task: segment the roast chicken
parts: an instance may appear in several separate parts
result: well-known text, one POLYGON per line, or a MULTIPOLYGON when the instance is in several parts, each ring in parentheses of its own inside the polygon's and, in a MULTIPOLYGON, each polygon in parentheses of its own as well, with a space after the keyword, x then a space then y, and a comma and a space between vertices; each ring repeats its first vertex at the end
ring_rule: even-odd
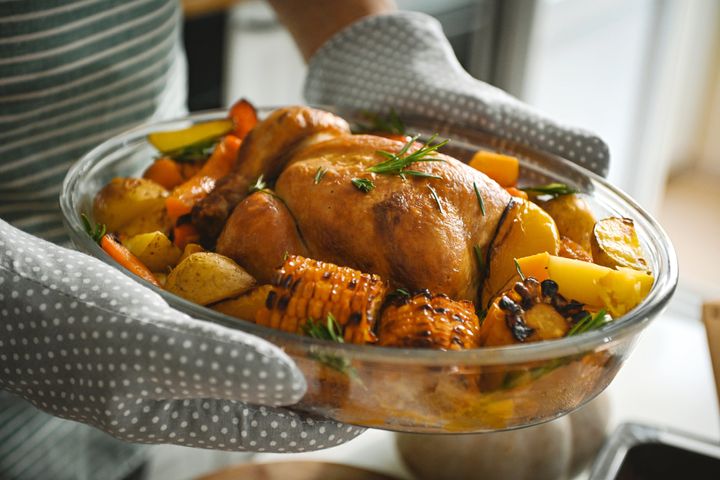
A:
MULTIPOLYGON (((378 151, 397 153, 405 146, 402 141, 371 135, 353 135, 344 120, 330 113, 306 107, 289 107, 277 110, 254 128, 242 145, 236 169, 218 184, 214 191, 193 209, 193 221, 205 238, 216 242, 216 251, 235 260, 262 283, 270 282, 287 255, 299 255, 379 275, 393 287, 412 291, 425 289, 457 299, 476 301, 482 277, 475 249, 485 249, 492 240, 504 211, 511 198, 505 190, 482 173, 447 155, 433 152, 434 161, 412 163, 411 169, 434 176, 426 177, 371 173, 367 169, 386 160, 378 151), (354 178, 373 181, 374 188, 366 193, 353 185, 354 178)), ((409 152, 421 147, 416 143, 409 152)))

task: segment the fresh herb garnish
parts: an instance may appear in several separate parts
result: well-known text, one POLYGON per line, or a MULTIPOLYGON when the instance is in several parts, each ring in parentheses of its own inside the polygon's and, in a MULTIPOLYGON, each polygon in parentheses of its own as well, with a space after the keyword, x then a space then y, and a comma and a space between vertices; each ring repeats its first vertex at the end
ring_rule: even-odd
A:
MULTIPOLYGON (((342 328, 332 314, 328 313, 325 323, 317 322, 311 318, 304 324, 302 328, 305 334, 313 338, 330 341, 338 343, 344 343, 342 328)), ((320 362, 337 371, 348 375, 362 383, 355 370, 347 358, 339 356, 320 353, 311 353, 310 356, 320 362)))
POLYGON ((487 215, 486 214, 484 203, 483 199, 475 182, 473 182, 473 186, 480 209, 483 216, 487 215))
POLYGON ((444 215, 445 213, 439 198, 436 191, 435 190, 431 185, 427 185, 427 187, 430 191, 431 195, 435 201, 439 209, 440 213, 444 215))
POLYGON ((526 278, 523 272, 517 259, 517 258, 512 259, 514 260, 515 267, 518 274, 523 282, 527 279, 526 278))
POLYGON ((345 343, 342 334, 342 329, 335 318, 332 313, 328 313, 325 324, 318 322, 311 318, 302 326, 305 334, 313 338, 333 341, 339 343, 345 343))
POLYGON ((567 336, 574 336, 599 328, 613 320, 606 312, 603 308, 594 315, 589 314, 580 320, 568 331, 567 336))
POLYGON ((473 250, 478 263, 479 270, 481 274, 484 272, 485 268, 485 263, 483 254, 482 249, 479 245, 474 245, 473 250))
POLYGON ((162 156, 167 156, 178 162, 192 163, 204 160, 211 155, 218 141, 218 138, 214 138, 209 140, 203 140, 198 142, 163 154, 162 156))
POLYGON ((388 298, 393 299, 397 298, 400 299, 408 299, 412 296, 411 294, 407 289, 403 288, 399 288, 388 294, 388 298))
POLYGON ((85 213, 81 213, 81 219, 84 226, 85 230, 93 240, 97 243, 99 243, 104 235, 105 235, 107 230, 105 224, 93 224, 85 213))
POLYGON ((372 123, 368 124, 359 124, 356 130, 357 133, 385 132, 393 134, 404 135, 406 131, 406 127, 393 108, 387 115, 383 115, 372 112, 363 112, 362 117, 372 123))
POLYGON ((264 190, 267 188, 267 184, 265 183, 263 178, 264 176, 265 175, 261 174, 256 181, 255 184, 251 185, 248 189, 248 193, 251 194, 260 191, 264 190))
POLYGON ((327 169, 323 167, 318 167, 314 177, 314 184, 318 185, 326 173, 327 169))
POLYGON ((408 176, 434 178, 439 179, 439 176, 419 171, 405 169, 412 164, 418 162, 437 162, 443 160, 429 156, 448 143, 448 139, 434 145, 431 144, 439 134, 435 134, 420 148, 412 153, 408 153, 409 148, 413 145, 420 135, 414 136, 406 143, 398 153, 394 153, 383 151, 376 151, 376 153, 386 158, 386 161, 368 168, 367 171, 380 174, 397 175, 404 179, 408 176))
POLYGON ((565 184, 557 182, 553 182, 543 186, 525 187, 519 189, 526 192, 534 193, 540 196, 548 196, 554 198, 560 196, 579 193, 579 191, 565 184))
POLYGON ((365 193, 367 193, 374 189, 375 187, 374 183, 370 179, 355 178, 350 181, 357 189, 365 193))

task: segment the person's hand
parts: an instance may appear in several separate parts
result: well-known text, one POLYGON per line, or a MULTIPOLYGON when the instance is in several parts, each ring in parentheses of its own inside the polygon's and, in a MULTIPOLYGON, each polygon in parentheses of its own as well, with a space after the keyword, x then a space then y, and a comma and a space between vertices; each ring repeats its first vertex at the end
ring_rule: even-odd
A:
POLYGON ((610 152, 605 143, 594 134, 559 124, 502 91, 470 76, 459 64, 438 22, 431 17, 419 13, 399 12, 392 14, 369 16, 356 22, 333 36, 310 59, 305 94, 308 102, 381 113, 395 110, 400 116, 422 117, 443 125, 482 129, 503 138, 562 156, 602 175, 607 175, 610 152))
POLYGON ((141 443, 170 443, 214 449, 293 452, 336 446, 359 435, 364 430, 326 419, 312 417, 281 408, 295 403, 305 394, 306 382, 290 358, 274 345, 252 335, 192 318, 170 308, 161 297, 114 268, 84 254, 53 245, 0 222, 0 387, 23 397, 41 409, 58 416, 91 424, 121 439, 141 443))

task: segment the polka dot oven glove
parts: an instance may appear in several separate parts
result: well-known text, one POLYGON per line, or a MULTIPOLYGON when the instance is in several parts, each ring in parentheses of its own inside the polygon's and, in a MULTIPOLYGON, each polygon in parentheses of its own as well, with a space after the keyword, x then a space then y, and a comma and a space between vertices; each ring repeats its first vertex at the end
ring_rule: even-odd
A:
POLYGON ((162 298, 119 271, 87 255, 51 244, 18 230, 0 220, 0 387, 27 399, 40 409, 61 417, 91 424, 121 439, 141 443, 169 443, 216 449, 291 452, 311 450, 337 445, 357 436, 364 430, 281 408, 299 401, 306 390, 306 382, 289 357, 272 344, 247 333, 196 320, 170 308, 162 298))
POLYGON ((392 14, 368 17, 354 24, 332 37, 311 59, 305 87, 305 97, 312 103, 332 105, 348 109, 363 111, 387 112, 393 109, 401 116, 427 118, 445 125, 469 128, 477 127, 503 138, 562 156, 601 175, 606 175, 609 167, 609 152, 605 143, 593 134, 558 124, 503 91, 471 77, 458 62, 438 21, 427 15, 413 12, 399 12, 392 14))

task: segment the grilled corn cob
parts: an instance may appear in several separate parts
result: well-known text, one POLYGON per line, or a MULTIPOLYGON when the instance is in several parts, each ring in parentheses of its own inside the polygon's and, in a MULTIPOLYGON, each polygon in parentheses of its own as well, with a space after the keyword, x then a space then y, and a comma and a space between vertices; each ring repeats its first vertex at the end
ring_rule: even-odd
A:
POLYGON ((383 346, 432 348, 450 350, 458 350, 478 347, 479 323, 472 303, 468 301, 455 301, 442 294, 432 295, 425 291, 408 297, 392 299, 384 311, 379 325, 378 338, 378 345, 383 346))
POLYGON ((376 342, 373 328, 386 291, 385 284, 379 276, 360 272, 353 269, 298 256, 289 255, 281 267, 275 280, 273 288, 268 294, 264 305, 257 314, 255 323, 293 333, 302 333, 303 326, 309 319, 324 321, 329 313, 333 315, 342 330, 342 335, 345 342, 362 344, 376 342))

